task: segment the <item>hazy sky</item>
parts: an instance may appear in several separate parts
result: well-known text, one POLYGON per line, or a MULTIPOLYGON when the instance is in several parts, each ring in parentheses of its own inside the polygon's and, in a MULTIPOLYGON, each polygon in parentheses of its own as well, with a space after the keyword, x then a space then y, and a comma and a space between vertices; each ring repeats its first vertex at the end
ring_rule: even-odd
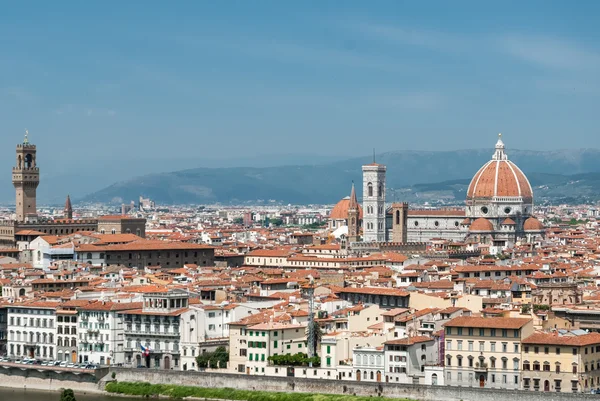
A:
POLYGON ((154 157, 187 158, 233 158, 257 154, 296 153, 357 156, 369 152, 374 145, 378 150, 492 148, 498 132, 502 131, 508 148, 537 149, 599 147, 600 53, 600 1, 420 1, 137 1, 50 1, 5 3, 0 14, 0 149, 12 149, 28 128, 33 142, 44 149, 46 164, 53 163, 52 153, 77 163, 119 163, 133 157, 149 160, 154 157))

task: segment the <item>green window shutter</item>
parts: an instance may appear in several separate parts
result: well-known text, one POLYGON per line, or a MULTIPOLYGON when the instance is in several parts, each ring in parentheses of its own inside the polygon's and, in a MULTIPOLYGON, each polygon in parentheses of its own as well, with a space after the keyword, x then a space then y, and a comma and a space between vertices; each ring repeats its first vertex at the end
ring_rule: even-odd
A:
POLYGON ((249 355, 249 361, 253 361, 253 355, 251 352, 249 355))
POLYGON ((331 352, 331 347, 328 345, 326 349, 327 349, 327 354, 330 354, 331 352))

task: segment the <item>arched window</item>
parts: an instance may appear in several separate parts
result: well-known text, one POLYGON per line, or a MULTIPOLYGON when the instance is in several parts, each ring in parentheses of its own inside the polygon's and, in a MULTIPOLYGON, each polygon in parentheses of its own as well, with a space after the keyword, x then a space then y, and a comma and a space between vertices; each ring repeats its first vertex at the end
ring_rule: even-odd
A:
POLYGON ((378 196, 381 197, 383 196, 383 188, 381 184, 378 187, 378 196))
POLYGON ((27 154, 25 157, 24 161, 25 163, 25 168, 29 169, 30 168, 34 167, 34 162, 33 157, 31 154, 27 154))
POLYGON ((92 253, 89 253, 88 251, 86 259, 87 258, 88 259, 92 259, 92 253))
POLYGON ((373 187, 372 183, 369 182, 368 185, 368 196, 372 197, 373 195, 373 187))
POLYGON ((111 232, 113 235, 116 234, 116 229, 113 228, 111 231, 111 232))
POLYGON ((76 341, 75 337, 74 339, 73 337, 71 340, 71 347, 75 347, 77 346, 76 341))
POLYGON ((395 224, 398 225, 400 224, 400 212, 398 209, 395 214, 396 216, 396 220, 395 224))

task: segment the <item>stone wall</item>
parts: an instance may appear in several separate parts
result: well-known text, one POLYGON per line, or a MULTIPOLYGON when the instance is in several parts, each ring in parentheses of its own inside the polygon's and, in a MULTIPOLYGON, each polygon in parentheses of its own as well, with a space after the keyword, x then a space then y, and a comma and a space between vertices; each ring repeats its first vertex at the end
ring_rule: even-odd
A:
POLYGON ((7 387, 12 388, 51 391, 58 391, 64 388, 70 388, 78 392, 84 392, 97 393, 104 390, 99 388, 98 382, 100 378, 104 376, 108 373, 107 369, 99 370, 96 375, 90 374, 75 374, 64 371, 59 372, 55 371, 35 369, 8 368, 3 366, 0 370, 0 387, 7 387))
POLYGON ((406 398, 425 401, 502 401, 506 400, 521 401, 558 401, 581 400, 598 400, 600 396, 588 394, 575 394, 532 392, 460 387, 412 385, 403 385, 387 383, 371 383, 351 381, 334 381, 307 379, 239 375, 231 374, 163 371, 111 368, 110 372, 115 371, 117 380, 134 382, 138 381, 165 384, 183 385, 203 387, 224 387, 249 390, 320 393, 331 394, 340 394, 395 398, 406 398))

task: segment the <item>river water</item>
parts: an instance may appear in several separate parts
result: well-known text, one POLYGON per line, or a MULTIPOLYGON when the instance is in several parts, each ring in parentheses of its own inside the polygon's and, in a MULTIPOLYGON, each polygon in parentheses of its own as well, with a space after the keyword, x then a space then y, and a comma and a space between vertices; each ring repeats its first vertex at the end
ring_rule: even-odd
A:
MULTIPOLYGON (((5 388, 0 388, 0 401, 60 401, 60 392, 47 392, 32 390, 15 389, 5 388)), ((98 394, 93 394, 75 391, 75 396, 78 401, 140 401, 142 398, 136 398, 114 397, 98 394)))

